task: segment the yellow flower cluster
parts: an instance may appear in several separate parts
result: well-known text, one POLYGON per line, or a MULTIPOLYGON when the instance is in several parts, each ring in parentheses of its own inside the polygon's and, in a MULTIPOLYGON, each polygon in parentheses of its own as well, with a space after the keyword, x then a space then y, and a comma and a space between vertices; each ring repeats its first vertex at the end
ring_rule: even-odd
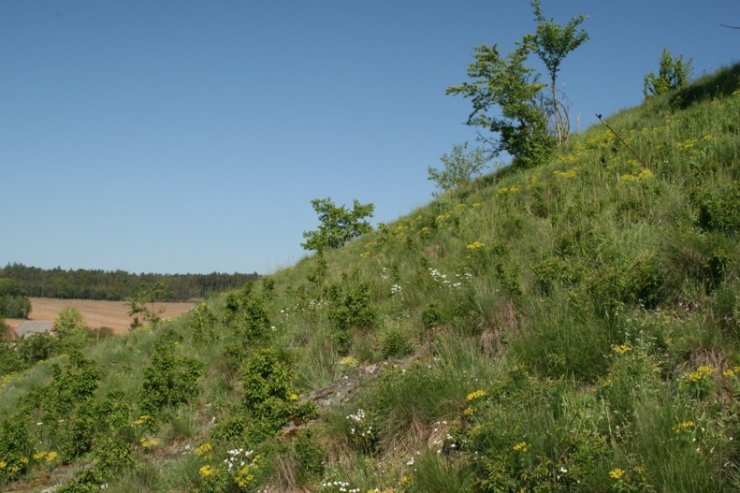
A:
POLYGON ((648 169, 643 169, 640 173, 636 174, 625 174, 621 175, 619 179, 622 181, 631 182, 638 181, 642 181, 650 179, 654 177, 654 174, 648 169))
POLYGON ((140 440, 140 444, 144 449, 152 448, 156 447, 160 445, 160 441, 156 439, 147 437, 142 437, 140 440))
POLYGON ((486 396, 488 394, 483 390, 477 390, 470 393, 466 396, 466 402, 470 402, 481 398, 486 396))
POLYGON ((740 366, 737 366, 730 369, 728 369, 723 372, 723 376, 726 378, 733 378, 738 375, 740 375, 740 366))
POLYGON ((693 421, 684 421, 673 426, 673 431, 677 433, 685 432, 686 431, 690 431, 696 427, 696 423, 693 421))
POLYGON ((211 443, 209 442, 204 442, 198 446, 194 451, 194 454, 201 457, 204 456, 208 454, 212 451, 213 447, 211 443))
POLYGON ((7 385, 17 376, 17 372, 12 372, 7 374, 0 376, 0 389, 1 389, 7 385))
POLYGON ((628 352, 632 350, 631 346, 627 344, 622 344, 618 345, 614 345, 612 348, 614 352, 620 355, 623 355, 628 352))
POLYGON ((138 418, 138 419, 134 421, 134 425, 137 426, 141 426, 147 423, 152 419, 149 415, 143 415, 138 418))
POLYGON ((481 249, 485 247, 485 244, 479 241, 474 241, 474 242, 467 245, 466 248, 471 251, 475 251, 481 249))
POLYGON ((553 172, 554 175, 561 178, 573 178, 577 176, 577 169, 575 168, 571 168, 567 170, 557 170, 553 172))
POLYGON ((524 453, 529 450, 529 444, 525 441, 521 441, 523 442, 519 442, 512 447, 512 451, 524 453))
POLYGON ((35 453, 34 453, 32 457, 34 461, 39 462, 39 463, 43 461, 47 464, 49 464, 56 460, 58 456, 58 453, 54 451, 40 451, 35 453))
POLYGON ((358 366, 359 362, 356 357, 350 356, 344 356, 346 357, 342 357, 339 361, 339 364, 345 366, 350 366, 354 367, 358 366))
POLYGON ((497 190, 497 194, 516 193, 520 192, 521 190, 521 186, 519 185, 513 185, 510 187, 504 187, 497 190))
POLYGON ((623 469, 619 468, 615 468, 609 471, 609 477, 615 480, 619 480, 624 476, 625 472, 623 469))
POLYGON ((696 368, 693 372, 689 372, 683 375, 683 378, 690 382, 696 383, 705 381, 709 379, 713 376, 714 372, 714 367, 703 365, 696 368))
POLYGON ((216 469, 214 468, 210 465, 205 465, 199 468, 199 476, 203 478, 211 477, 212 476, 216 474, 216 469))

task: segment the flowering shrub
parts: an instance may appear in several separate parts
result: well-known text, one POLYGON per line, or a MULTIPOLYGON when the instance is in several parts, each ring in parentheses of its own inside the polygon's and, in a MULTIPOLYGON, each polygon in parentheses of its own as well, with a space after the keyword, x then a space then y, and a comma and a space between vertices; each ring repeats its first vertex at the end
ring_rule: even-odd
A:
POLYGON ((379 439, 371 418, 369 418, 364 409, 359 408, 354 414, 347 415, 346 419, 349 425, 348 432, 348 438, 355 448, 366 453, 370 453, 374 451, 379 439))

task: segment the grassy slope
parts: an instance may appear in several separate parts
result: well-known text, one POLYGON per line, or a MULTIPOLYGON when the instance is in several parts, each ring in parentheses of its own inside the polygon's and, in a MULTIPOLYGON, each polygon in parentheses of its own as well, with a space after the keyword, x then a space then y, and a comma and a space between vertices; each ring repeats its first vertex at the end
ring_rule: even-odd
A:
POLYGON ((738 236, 740 201, 740 65, 688 88, 611 117, 608 123, 639 153, 647 168, 601 125, 573 138, 548 164, 528 170, 504 169, 321 258, 311 257, 247 289, 217 299, 179 320, 99 344, 84 353, 93 366, 64 356, 3 380, 0 414, 7 417, 0 430, 0 477, 10 489, 68 481, 68 491, 97 491, 104 482, 110 491, 226 491, 251 490, 332 492, 349 489, 407 492, 496 491, 732 491, 739 487, 740 390, 738 236), (352 373, 355 365, 414 356, 403 368, 389 367, 359 389, 350 401, 321 415, 290 439, 274 433, 288 417, 311 414, 297 397, 352 373), (255 453, 237 453, 243 464, 229 472, 223 460, 239 446, 255 453), (199 375, 196 389, 187 387, 188 375, 199 375), (51 460, 34 452, 58 452, 51 460))

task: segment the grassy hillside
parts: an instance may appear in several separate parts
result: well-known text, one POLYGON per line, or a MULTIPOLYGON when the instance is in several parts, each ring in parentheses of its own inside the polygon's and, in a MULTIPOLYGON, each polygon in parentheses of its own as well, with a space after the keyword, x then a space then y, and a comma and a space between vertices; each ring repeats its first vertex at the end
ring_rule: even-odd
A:
POLYGON ((701 492, 737 491, 740 486, 740 281, 738 271, 740 204, 740 64, 686 88, 610 117, 607 121, 640 156, 640 161, 609 131, 600 125, 570 139, 549 163, 530 169, 503 169, 336 250, 302 260, 298 265, 206 303, 181 318, 42 362, 26 372, 3 376, 0 403, 0 482, 8 491, 39 490, 58 483, 60 492, 202 491, 443 493, 448 492, 588 491, 701 492))

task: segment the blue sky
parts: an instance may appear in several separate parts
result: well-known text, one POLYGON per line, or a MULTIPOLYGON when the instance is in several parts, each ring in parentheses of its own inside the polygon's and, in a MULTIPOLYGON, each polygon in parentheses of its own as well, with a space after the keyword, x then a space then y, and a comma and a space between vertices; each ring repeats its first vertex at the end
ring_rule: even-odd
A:
MULTIPOLYGON (((388 222, 428 202, 434 189, 426 174, 454 144, 475 140, 475 131, 463 125, 470 108, 467 99, 445 96, 445 87, 463 82, 475 45, 498 43, 506 53, 534 25, 528 1, 282 0, 203 1, 0 0, 0 181, 4 202, 0 248, 0 266, 12 261, 40 267, 123 269, 135 272, 271 272, 301 259, 302 232, 318 226, 309 200, 329 196, 338 203, 351 203, 353 198, 376 204, 375 222, 388 222)), ((695 77, 739 60, 740 31, 722 28, 720 24, 740 25, 740 3, 736 0, 542 1, 545 14, 563 23, 578 12, 590 16, 584 26, 592 38, 564 61, 559 78, 583 127, 593 123, 595 113, 607 114, 640 103, 643 74, 656 69, 662 48, 693 59, 695 77)))

